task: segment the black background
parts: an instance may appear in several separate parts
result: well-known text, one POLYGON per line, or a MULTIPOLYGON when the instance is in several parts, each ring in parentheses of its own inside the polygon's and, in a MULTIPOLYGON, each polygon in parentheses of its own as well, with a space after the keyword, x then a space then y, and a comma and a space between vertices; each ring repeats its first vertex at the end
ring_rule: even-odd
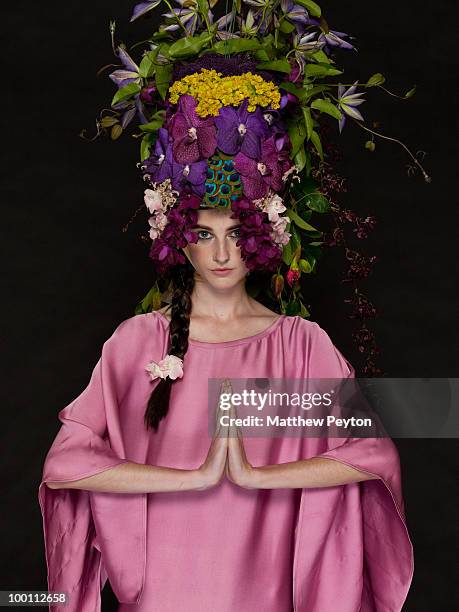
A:
MULTIPOLYGON (((114 143, 104 136, 91 143, 78 136, 83 127, 92 137, 98 112, 108 105, 116 88, 106 74, 96 78, 98 68, 117 61, 112 53, 108 28, 110 18, 117 21, 116 39, 131 46, 157 27, 154 19, 128 23, 134 3, 100 0, 96 3, 22 3, 9 6, 4 16, 2 111, 3 119, 3 256, 4 390, 2 446, 3 514, 1 589, 47 589, 41 519, 37 494, 44 457, 59 427, 57 413, 84 389, 104 343, 121 320, 134 315, 134 306, 151 287, 152 267, 138 233, 145 230, 147 217, 143 213, 132 231, 120 231, 143 200, 143 187, 137 169, 138 143, 127 133, 114 143)), ((377 140, 374 155, 364 149, 365 133, 349 121, 338 141, 346 155, 338 169, 347 178, 349 191, 340 202, 362 215, 375 214, 379 223, 369 239, 354 246, 381 258, 363 288, 382 315, 371 324, 382 352, 378 363, 389 376, 454 377, 458 373, 457 218, 457 103, 456 99, 457 61, 456 37, 457 5, 450 0, 389 2, 356 0, 344 3, 322 2, 321 7, 331 27, 354 35, 358 53, 338 51, 337 64, 345 68, 344 82, 364 81, 376 71, 385 74, 387 88, 402 95, 417 83, 417 93, 410 102, 398 100, 377 89, 370 90, 360 109, 368 123, 379 119, 382 133, 401 139, 413 152, 426 151, 424 164, 433 179, 431 184, 407 175, 408 156, 397 144, 377 140)), ((415 576, 404 610, 420 612, 458 609, 457 565, 458 521, 458 440, 396 440, 401 456, 406 513, 415 551, 415 576)), ((350 336, 356 323, 347 318, 343 299, 349 292, 338 283, 344 267, 344 256, 335 248, 323 263, 318 277, 305 286, 313 320, 319 321, 345 356, 358 361, 350 336)), ((103 594, 104 610, 117 609, 108 585, 103 594)))

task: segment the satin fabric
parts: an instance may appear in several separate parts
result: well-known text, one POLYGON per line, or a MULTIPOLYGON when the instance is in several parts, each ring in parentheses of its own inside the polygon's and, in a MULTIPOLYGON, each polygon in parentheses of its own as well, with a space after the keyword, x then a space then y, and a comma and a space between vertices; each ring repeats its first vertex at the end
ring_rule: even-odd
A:
POLYGON ((288 438, 246 438, 244 442, 249 462, 258 466, 320 456, 345 463, 379 477, 375 480, 341 486, 311 489, 243 490, 226 480, 208 491, 141 494, 114 494, 65 489, 48 489, 45 481, 76 480, 128 461, 194 469, 204 460, 210 442, 207 431, 207 378, 342 378, 355 376, 354 370, 319 325, 298 317, 281 316, 267 330, 248 338, 215 344, 191 340, 184 361, 184 377, 173 385, 169 413, 157 433, 144 429, 143 416, 153 385, 144 369, 147 362, 163 358, 167 354, 168 320, 156 312, 129 318, 121 323, 105 343, 86 390, 58 414, 62 425, 46 457, 39 492, 44 531, 49 590, 67 592, 70 597, 67 612, 100 612, 100 590, 107 578, 121 605, 118 612, 166 612, 179 609, 227 612, 257 610, 268 612, 396 612, 402 609, 413 575, 413 550, 405 522, 398 453, 390 439, 288 438), (177 567, 170 552, 181 544, 177 567), (205 572, 213 562, 218 572, 205 572))

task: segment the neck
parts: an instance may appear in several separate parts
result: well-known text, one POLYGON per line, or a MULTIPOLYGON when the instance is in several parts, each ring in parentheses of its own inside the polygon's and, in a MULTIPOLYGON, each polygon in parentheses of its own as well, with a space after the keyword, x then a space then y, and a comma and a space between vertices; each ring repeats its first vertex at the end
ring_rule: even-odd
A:
POLYGON ((253 300, 248 294, 245 287, 245 281, 243 278, 240 283, 230 289, 219 290, 211 286, 207 283, 196 281, 191 295, 192 307, 192 316, 199 317, 212 318, 221 321, 229 321, 240 316, 246 315, 254 310, 253 300))

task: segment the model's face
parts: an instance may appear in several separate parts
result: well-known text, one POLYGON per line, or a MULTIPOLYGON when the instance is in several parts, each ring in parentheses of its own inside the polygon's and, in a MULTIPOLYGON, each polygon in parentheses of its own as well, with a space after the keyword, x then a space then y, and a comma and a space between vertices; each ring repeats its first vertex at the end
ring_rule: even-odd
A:
POLYGON ((230 219, 232 211, 225 209, 204 209, 198 211, 198 218, 197 225, 191 229, 198 234, 198 242, 188 244, 184 251, 186 255, 193 265, 201 280, 206 281, 214 287, 223 288, 230 288, 245 278, 248 270, 241 257, 240 248, 235 245, 240 237, 239 229, 241 223, 236 219, 230 219))

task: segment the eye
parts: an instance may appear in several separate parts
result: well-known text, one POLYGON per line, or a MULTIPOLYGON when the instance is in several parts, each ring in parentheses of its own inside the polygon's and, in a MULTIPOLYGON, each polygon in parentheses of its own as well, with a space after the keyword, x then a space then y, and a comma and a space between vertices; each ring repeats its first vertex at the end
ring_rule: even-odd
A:
POLYGON ((235 238, 240 238, 241 236, 240 228, 234 228, 236 229, 232 230, 230 235, 235 238))
POLYGON ((202 240, 208 240, 210 237, 210 233, 206 230, 200 230, 196 233, 198 234, 198 238, 202 240), (203 237, 202 234, 205 234, 203 237))

